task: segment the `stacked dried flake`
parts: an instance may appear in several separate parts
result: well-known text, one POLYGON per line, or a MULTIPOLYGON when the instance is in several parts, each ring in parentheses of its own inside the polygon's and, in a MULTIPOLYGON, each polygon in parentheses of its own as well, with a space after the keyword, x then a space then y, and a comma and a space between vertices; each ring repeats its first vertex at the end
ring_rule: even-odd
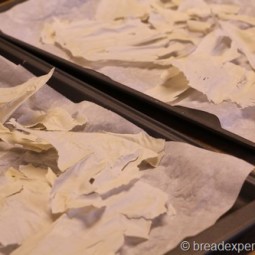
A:
POLYGON ((41 36, 44 43, 55 44, 65 50, 69 51, 74 58, 83 59, 86 66, 100 65, 105 66, 121 66, 131 67, 137 65, 153 65, 154 69, 162 70, 160 79, 155 87, 144 92, 165 102, 172 102, 190 87, 195 89, 205 94, 209 100, 216 104, 226 101, 236 102, 242 108, 255 105, 255 60, 254 56, 255 50, 255 18, 250 16, 240 15, 238 5, 222 4, 209 4, 202 0, 165 1, 161 0, 123 0, 119 1, 109 0, 103 0, 98 3, 94 19, 70 20, 56 19, 52 22, 46 24, 41 36))
POLYGON ((50 109, 46 112, 36 111, 25 120, 23 126, 14 119, 9 119, 14 111, 48 81, 53 71, 47 75, 32 79, 16 87, 0 89, 2 95, 0 109, 1 119, 0 132, 1 158, 0 193, 0 239, 1 249, 21 245, 12 254, 88 254, 115 254, 124 244, 125 237, 134 237, 144 241, 148 239, 153 220, 160 215, 167 213, 168 196, 165 192, 146 183, 141 180, 142 172, 139 167, 146 162, 148 168, 157 166, 161 158, 164 148, 164 140, 154 139, 145 134, 127 135, 108 133, 88 133, 71 131, 74 127, 86 124, 86 119, 71 115, 60 108, 50 109), (19 156, 19 160, 12 162, 13 155, 19 156))

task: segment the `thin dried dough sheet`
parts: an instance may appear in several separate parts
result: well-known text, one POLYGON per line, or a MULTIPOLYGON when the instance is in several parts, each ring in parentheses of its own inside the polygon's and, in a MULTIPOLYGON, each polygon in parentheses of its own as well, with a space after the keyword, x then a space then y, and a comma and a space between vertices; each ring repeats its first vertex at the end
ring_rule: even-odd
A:
POLYGON ((213 25, 212 23, 207 22, 203 21, 189 20, 187 22, 187 26, 190 31, 195 32, 199 32, 206 33, 210 30, 213 25))
POLYGON ((29 150, 37 152, 47 151, 48 150, 53 147, 46 141, 38 138, 36 136, 15 130, 10 131, 10 130, 6 128, 1 132, 0 133, 0 139, 9 145, 16 146, 29 150))
POLYGON ((231 40, 228 36, 227 37, 221 29, 215 29, 215 30, 207 34, 200 43, 196 49, 191 55, 192 56, 196 56, 207 57, 208 59, 212 59, 221 61, 223 63, 232 61, 240 57, 240 54, 236 46, 231 40))
POLYGON ((172 62, 174 66, 179 68, 184 74, 189 82, 189 86, 198 90, 205 94, 209 100, 213 101, 214 103, 218 104, 224 101, 231 101, 235 102, 244 108, 250 106, 255 106, 255 85, 254 87, 255 79, 255 73, 247 70, 237 65, 233 64, 229 62, 223 63, 217 59, 212 59, 208 63, 208 58, 204 57, 198 57, 194 56, 186 59, 174 60, 172 62))
POLYGON ((223 14, 218 14, 218 16, 220 19, 234 21, 240 21, 250 25, 255 26, 255 18, 251 16, 243 15, 239 15, 223 14))
POLYGON ((155 139, 143 133, 141 133, 134 135, 122 135, 111 133, 92 133, 74 132, 42 131, 25 128, 13 120, 8 123, 11 124, 20 130, 26 131, 29 134, 48 142, 50 144, 57 150, 59 157, 58 162, 59 170, 64 171, 74 165, 91 154, 95 152, 103 158, 117 159, 121 156, 137 150, 142 152, 139 158, 140 161, 146 160, 152 164, 157 164, 158 162, 159 153, 163 151, 164 145, 164 139, 155 139), (147 142, 148 149, 142 145, 147 142), (126 144, 119 149, 117 145, 123 145, 126 144), (100 144, 100 149, 97 145, 100 144))
POLYGON ((107 252, 107 254, 115 254, 121 247, 124 243, 124 237, 127 236, 137 237, 147 239, 151 224, 151 220, 147 220, 142 217, 144 210, 146 211, 145 216, 151 219, 158 216, 162 213, 167 212, 165 207, 167 195, 163 192, 145 183, 139 181, 128 190, 123 191, 106 199, 106 208, 94 210, 76 209, 71 210, 66 214, 64 214, 53 224, 27 240, 24 244, 13 253, 14 255, 29 254, 37 255, 44 254, 55 254, 61 252, 61 254, 84 254, 84 250, 88 254, 101 254, 107 252), (127 214, 132 217, 123 216, 127 214), (132 219, 133 215, 136 218, 132 219))
POLYGON ((174 41, 183 42, 190 42, 194 44, 198 44, 199 38, 191 37, 187 31, 179 29, 173 31, 168 35, 160 30, 152 29, 146 24, 141 23, 140 20, 114 21, 106 23, 102 23, 98 21, 85 20, 68 22, 57 20, 50 25, 48 23, 47 25, 42 33, 43 34, 42 38, 45 43, 51 41, 56 43, 66 50, 70 51, 74 57, 81 57, 90 61, 110 61, 133 62, 140 62, 151 63, 170 54, 177 53, 185 48, 185 45, 177 44, 170 44, 168 43, 174 41))
MULTIPOLYGON (((76 57, 82 57, 88 60, 107 60, 107 53, 114 52, 116 47, 117 48, 116 52, 125 53, 125 47, 131 47, 135 48, 135 45, 162 39, 166 37, 166 36, 154 30, 149 29, 146 25, 137 20, 121 21, 114 21, 106 23, 98 21, 84 20, 70 22, 57 20, 51 24, 52 28, 51 34, 47 35, 49 28, 44 32, 44 38, 52 37, 52 33, 54 33, 53 41, 59 44, 64 48, 68 50, 76 57)), ((152 59, 164 54, 162 47, 155 47, 155 49, 144 46, 144 50, 152 50, 156 51, 156 55, 150 58, 152 59)), ((137 57, 135 60, 139 62, 144 60, 137 57)), ((134 61, 132 56, 130 61, 134 61)), ((47 38, 46 42, 50 40, 47 38)), ((128 53, 126 53, 127 57, 128 59, 128 53)))
POLYGON ((34 117, 25 122, 22 123, 24 126, 32 128, 44 129, 52 131, 68 131, 73 129, 74 127, 84 125, 86 122, 86 118, 73 118, 68 112, 63 109, 59 107, 53 107, 55 108, 50 108, 47 112, 37 111, 34 117))
POLYGON ((22 84, 15 87, 7 88, 0 88, 0 123, 4 123, 20 105, 35 93, 44 85, 45 85, 52 75, 53 74, 53 70, 52 70, 46 75, 42 76, 38 78, 33 78, 22 84))
POLYGON ((240 6, 239 5, 229 4, 209 4, 211 9, 213 13, 218 14, 238 14, 240 9, 240 6))
POLYGON ((48 201, 50 189, 49 185, 44 177, 45 169, 36 168, 30 165, 21 167, 22 171, 17 170, 13 168, 9 168, 6 172, 7 181, 2 188, 6 196, 1 198, 0 209, 0 243, 4 245, 19 244, 23 243, 24 240, 32 236, 35 232, 40 230, 43 227, 51 225, 53 221, 50 213, 48 201), (39 171, 41 174, 37 175, 39 171))
POLYGON ((98 20, 106 21, 120 19, 122 18, 139 17, 141 18, 148 14, 148 7, 149 7, 146 1, 132 0, 118 0, 117 2, 114 0, 103 0, 105 1, 100 1, 97 7, 95 18, 98 20))
POLYGON ((254 27, 243 30, 236 27, 227 22, 220 22, 221 26, 224 31, 232 40, 235 44, 238 49, 245 54, 252 68, 255 69, 255 39, 254 35, 255 33, 255 29, 254 27))
POLYGON ((185 12, 191 16, 192 17, 206 18, 210 16, 211 15, 211 11, 210 7, 205 1, 201 0, 182 0, 178 8, 178 11, 185 12))
POLYGON ((183 73, 180 73, 176 75, 167 80, 164 84, 156 86, 153 88, 145 92, 146 94, 159 100, 165 102, 171 102, 178 98, 179 95, 185 91, 190 87, 186 78, 183 73))

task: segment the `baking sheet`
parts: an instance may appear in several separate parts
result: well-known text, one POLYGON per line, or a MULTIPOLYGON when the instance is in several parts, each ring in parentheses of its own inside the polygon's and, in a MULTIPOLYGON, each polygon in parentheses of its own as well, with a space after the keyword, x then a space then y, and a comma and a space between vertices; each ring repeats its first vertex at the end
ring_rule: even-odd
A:
MULTIPOLYGON (((65 58, 70 59, 69 55, 57 48, 50 45, 44 45, 39 42, 40 32, 45 21, 51 20, 53 16, 64 17, 75 17, 78 19, 84 16, 89 18, 93 18, 96 6, 99 1, 74 1, 71 3, 63 0, 53 1, 49 4, 43 6, 43 2, 31 0, 12 9, 6 13, 0 15, 1 28, 4 32, 22 40, 65 58), (85 3, 85 5, 82 9, 78 8, 85 3)), ((233 103, 226 102, 216 105, 209 103, 207 99, 200 93, 190 88, 189 93, 185 93, 185 97, 173 104, 207 111, 216 115, 220 119, 222 127, 228 130, 254 142, 255 136, 253 131, 255 126, 254 115, 255 107, 250 107, 243 110, 233 103)), ((128 66, 106 66, 94 65, 90 63, 90 67, 101 72, 122 83, 130 87, 142 92, 157 85, 162 70, 156 69, 148 65, 128 66)), ((249 14, 254 6, 248 1, 219 1, 217 2, 239 3, 242 7, 242 12, 249 14)), ((77 58, 76 63, 81 63, 77 58)))
MULTIPOLYGON (((214 153, 197 148, 190 145, 176 142, 166 142, 165 155, 162 160, 160 166, 155 169, 148 169, 144 171, 142 181, 166 191, 169 195, 169 201, 175 209, 176 213, 164 216, 157 219, 154 223, 150 235, 151 237, 149 241, 143 242, 135 246, 127 240, 124 248, 118 253, 123 254, 161 254, 173 248, 185 237, 194 235, 214 224, 218 218, 228 210, 234 203, 245 179, 253 168, 251 165, 241 160, 226 155, 214 153)), ((48 87, 44 87, 34 96, 15 112, 14 117, 20 120, 35 109, 47 109, 53 106, 60 106, 71 112, 76 111, 85 116, 88 121, 88 125, 82 130, 88 132, 108 131, 116 133, 136 133, 142 131, 121 117, 90 102, 84 102, 77 104, 73 103, 48 87), (120 122, 124 124, 119 125, 120 122)), ((29 78, 32 74, 2 58, 0 58, 1 81, 2 80, 1 86, 12 86, 29 78)), ((15 153, 10 153, 1 164, 2 171, 11 165, 15 165, 22 162, 23 155, 15 153)), ((33 158, 34 162, 39 159, 33 158)))

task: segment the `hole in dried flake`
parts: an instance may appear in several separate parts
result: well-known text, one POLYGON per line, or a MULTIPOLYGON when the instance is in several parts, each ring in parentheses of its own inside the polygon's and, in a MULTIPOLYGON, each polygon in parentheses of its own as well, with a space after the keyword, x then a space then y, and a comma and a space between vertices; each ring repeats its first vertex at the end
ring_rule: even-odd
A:
POLYGON ((92 178, 89 180, 90 184, 93 184, 95 180, 96 179, 92 178))

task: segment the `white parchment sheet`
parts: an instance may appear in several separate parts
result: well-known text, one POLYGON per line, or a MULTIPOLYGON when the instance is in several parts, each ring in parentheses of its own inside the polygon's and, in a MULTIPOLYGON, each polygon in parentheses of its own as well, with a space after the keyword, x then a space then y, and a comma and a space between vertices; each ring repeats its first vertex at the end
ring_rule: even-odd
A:
MULTIPOLYGON (((144 254, 159 255, 174 248, 178 243, 186 237, 195 235, 210 226, 233 205, 246 178, 253 168, 250 164, 231 156, 216 153, 197 148, 187 144, 176 142, 166 142, 164 155, 158 167, 154 168, 145 167, 140 181, 146 183, 167 193, 168 197, 169 209, 167 214, 163 214, 153 221, 149 236, 149 240, 140 242, 136 245, 127 238, 123 247, 119 250, 117 254, 144 254)), ((142 131, 132 124, 116 114, 90 102, 73 103, 46 85, 20 107, 12 116, 21 123, 27 120, 35 110, 46 110, 54 106, 59 106, 71 113, 78 112, 80 116, 84 116, 87 120, 86 127, 79 131, 86 132, 106 132, 134 134, 142 131)), ((21 67, 15 65, 0 57, 0 67, 1 87, 10 87, 25 81, 32 75, 21 67)), ((6 169, 11 166, 16 167, 24 162, 29 163, 42 162, 46 159, 45 155, 29 156, 23 151, 9 151, 5 148, 1 148, 0 162, 1 175, 3 175, 6 169)), ((47 249, 47 241, 54 244, 53 254, 57 255, 60 248, 55 244, 59 241, 69 249, 72 243, 77 242, 74 235, 68 235, 69 231, 65 227, 65 220, 62 225, 58 225, 61 229, 61 234, 52 236, 51 232, 39 241, 39 245, 45 243, 47 249)), ((74 227, 82 230, 81 234, 86 235, 83 225, 86 221, 86 216, 79 216, 79 227, 74 222, 74 227)), ((5 225, 6 229, 0 228, 1 236, 4 236, 5 230, 9 233, 15 230, 15 225, 5 225)), ((0 247, 0 254, 9 254, 6 250, 16 248, 16 246, 0 247)), ((41 233, 24 223, 24 227, 37 236, 41 233)), ((19 217, 20 212, 13 212, 13 217, 19 217)), ((34 251, 25 254, 42 254, 34 251)), ((22 212, 26 214, 26 208, 22 208, 22 212)), ((74 254, 84 254, 83 250, 74 254)), ((53 162, 47 158, 46 162, 53 162)), ((24 254, 17 251, 17 254, 24 254)), ((64 254, 62 249, 61 254, 64 254)))
MULTIPOLYGON (((0 29, 4 32, 17 38, 55 54, 75 62, 81 64, 99 71, 122 83, 139 91, 143 92, 158 85, 163 70, 153 68, 153 66, 144 64, 122 65, 109 64, 105 65, 92 63, 82 62, 78 59, 70 58, 70 53, 67 54, 59 48, 52 45, 48 45, 40 43, 40 36, 43 26, 46 21, 51 21, 55 17, 63 18, 80 19, 84 18, 93 20, 95 15, 96 8, 100 0, 95 0, 91 1, 81 0, 70 1, 64 0, 53 0, 45 4, 45 1, 39 0, 30 0, 19 5, 4 13, 0 13, 0 29)), ((185 93, 178 101, 173 103, 209 112, 216 115, 220 120, 222 127, 228 130, 254 142, 255 140, 255 124, 254 117, 255 111, 254 107, 249 107, 242 109, 236 104, 229 102, 225 102, 218 104, 210 103, 203 94, 192 89, 190 89, 189 93, 185 93)), ((248 0, 244 1, 239 0, 225 1, 207 1, 210 2, 237 4, 241 6, 241 13, 252 14, 255 6, 253 2, 248 0)))

